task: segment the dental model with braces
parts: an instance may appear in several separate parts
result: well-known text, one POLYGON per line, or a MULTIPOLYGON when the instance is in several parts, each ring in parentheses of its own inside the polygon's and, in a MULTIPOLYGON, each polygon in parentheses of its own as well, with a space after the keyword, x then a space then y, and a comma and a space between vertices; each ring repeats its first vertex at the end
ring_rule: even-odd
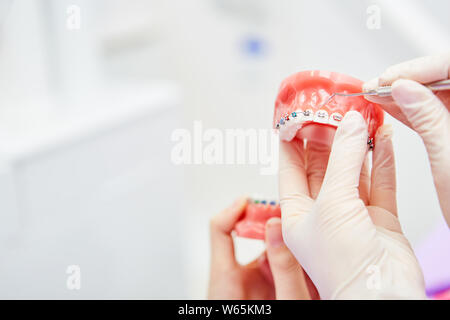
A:
POLYGON ((336 96, 331 100, 327 99, 335 92, 351 93, 362 91, 362 81, 347 75, 326 71, 314 70, 300 72, 290 76, 282 82, 275 104, 274 121, 274 127, 279 130, 280 140, 291 141, 294 137, 324 144, 331 145, 335 131, 346 113, 351 110, 360 112, 368 124, 368 144, 371 149, 374 147, 376 130, 382 125, 384 117, 383 111, 379 105, 365 100, 363 96, 346 97, 342 96, 336 96))
POLYGON ((279 204, 275 201, 260 200, 254 199, 250 199, 245 212, 242 219, 236 224, 235 228, 237 236, 248 238, 257 239, 263 240, 265 236, 265 225, 268 220, 273 217, 281 217, 281 210, 279 204))

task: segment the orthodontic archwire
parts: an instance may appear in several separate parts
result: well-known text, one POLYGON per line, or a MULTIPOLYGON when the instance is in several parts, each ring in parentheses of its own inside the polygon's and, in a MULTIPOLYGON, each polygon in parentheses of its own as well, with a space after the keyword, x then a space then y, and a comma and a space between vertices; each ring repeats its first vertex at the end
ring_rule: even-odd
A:
MULTIPOLYGON (((298 115, 299 111, 295 111, 291 113, 286 113, 285 115, 281 117, 279 122, 276 123, 276 129, 279 129, 289 121, 291 117, 294 118, 298 117, 298 115)), ((374 147, 374 139, 369 136, 367 140, 367 145, 369 146, 369 150, 372 150, 374 147)), ((341 114, 337 113, 334 113, 329 117, 333 116, 333 118, 336 122, 340 122, 343 118, 341 114)), ((300 111, 305 117, 309 117, 313 114, 312 110, 309 109, 304 111, 300 111)), ((331 97, 332 97, 338 94, 333 93, 327 100, 325 104, 322 104, 322 106, 328 103, 331 97)), ((327 112, 323 110, 318 110, 315 114, 319 117, 321 117, 320 112, 321 111, 327 112)), ((354 95, 362 95, 359 93, 355 94, 351 94, 354 95)), ((312 118, 311 120, 307 120, 315 122, 312 118)))
MULTIPOLYGON (((276 129, 280 129, 280 126, 285 124, 286 122, 290 120, 290 117, 295 118, 298 116, 297 111, 295 111, 291 113, 286 113, 285 115, 281 117, 279 122, 276 123, 276 129)), ((307 117, 311 116, 311 111, 309 110, 304 110, 306 111, 301 111, 304 116, 307 117)))

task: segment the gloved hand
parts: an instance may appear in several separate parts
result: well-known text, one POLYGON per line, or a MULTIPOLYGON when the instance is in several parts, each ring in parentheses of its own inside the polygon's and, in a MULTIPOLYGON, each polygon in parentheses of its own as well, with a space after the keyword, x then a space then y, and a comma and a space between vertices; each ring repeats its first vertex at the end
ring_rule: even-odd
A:
POLYGON ((211 267, 208 297, 210 299, 311 299, 311 295, 317 297, 317 292, 309 279, 305 275, 301 266, 283 242, 281 230, 281 222, 279 218, 272 218, 266 224, 266 239, 267 251, 256 260, 245 266, 238 264, 234 255, 234 248, 231 233, 236 223, 244 212, 247 205, 247 198, 241 198, 234 203, 234 205, 215 216, 211 221, 211 267))
POLYGON ((390 67, 378 78, 365 83, 363 87, 365 91, 373 89, 379 85, 392 85, 392 97, 380 97, 366 96, 366 99, 380 104, 390 114, 417 132, 421 137, 428 153, 435 185, 441 208, 448 225, 450 226, 450 116, 450 91, 442 91, 435 94, 417 82, 428 83, 449 78, 450 68, 450 52, 443 55, 424 57, 409 61, 390 67))
POLYGON ((363 167, 367 152, 367 124, 358 112, 352 111, 346 114, 336 133, 324 179, 316 200, 310 186, 307 182, 307 162, 305 168, 305 151, 302 144, 297 140, 290 142, 280 142, 280 165, 279 174, 280 202, 282 214, 283 236, 288 247, 303 267, 317 288, 322 299, 420 299, 425 298, 424 279, 420 268, 409 242, 403 234, 397 217, 395 167, 390 129, 387 125, 378 130, 373 153, 373 166, 370 178, 363 167))

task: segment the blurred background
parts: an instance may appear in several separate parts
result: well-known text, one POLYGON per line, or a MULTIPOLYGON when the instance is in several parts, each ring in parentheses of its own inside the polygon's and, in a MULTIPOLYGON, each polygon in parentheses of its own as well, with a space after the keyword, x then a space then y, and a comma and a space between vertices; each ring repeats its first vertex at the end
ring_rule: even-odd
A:
MULTIPOLYGON (((259 164, 236 165, 174 164, 171 158, 174 130, 183 128, 193 133, 195 121, 201 121, 202 129, 267 129, 271 127, 273 104, 282 78, 300 70, 321 69, 345 73, 364 80, 374 78, 388 66, 416 57, 450 50, 450 2, 445 0, 399 0, 395 1, 327 0, 190 0, 0 0, 0 263, 0 298, 56 298, 67 299, 90 298, 206 298, 209 263, 208 220, 242 194, 277 199, 277 175, 262 175, 259 164), (71 273, 69 266, 80 266, 81 288, 73 290, 66 284, 71 273)), ((393 124, 396 153, 400 220, 424 267, 429 291, 450 286, 450 252, 438 246, 449 240, 449 231, 443 222, 424 148, 418 136, 388 116, 385 121, 393 124), (430 252, 437 259, 430 263, 430 252)), ((264 245, 251 240, 238 240, 238 259, 244 263, 259 253, 264 245)))

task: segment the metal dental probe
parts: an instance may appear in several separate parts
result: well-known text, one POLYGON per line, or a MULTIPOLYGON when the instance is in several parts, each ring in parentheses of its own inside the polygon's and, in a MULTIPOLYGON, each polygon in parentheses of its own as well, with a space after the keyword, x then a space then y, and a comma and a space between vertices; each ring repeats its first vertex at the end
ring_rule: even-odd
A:
MULTIPOLYGON (((343 96, 348 97, 365 95, 378 96, 380 97, 391 96, 392 90, 392 86, 381 86, 376 89, 365 92, 355 93, 334 93, 331 95, 329 97, 322 106, 327 104, 336 96, 343 96)), ((442 80, 430 83, 424 84, 426 87, 433 91, 439 91, 450 90, 450 80, 448 79, 446 80, 442 80)))

